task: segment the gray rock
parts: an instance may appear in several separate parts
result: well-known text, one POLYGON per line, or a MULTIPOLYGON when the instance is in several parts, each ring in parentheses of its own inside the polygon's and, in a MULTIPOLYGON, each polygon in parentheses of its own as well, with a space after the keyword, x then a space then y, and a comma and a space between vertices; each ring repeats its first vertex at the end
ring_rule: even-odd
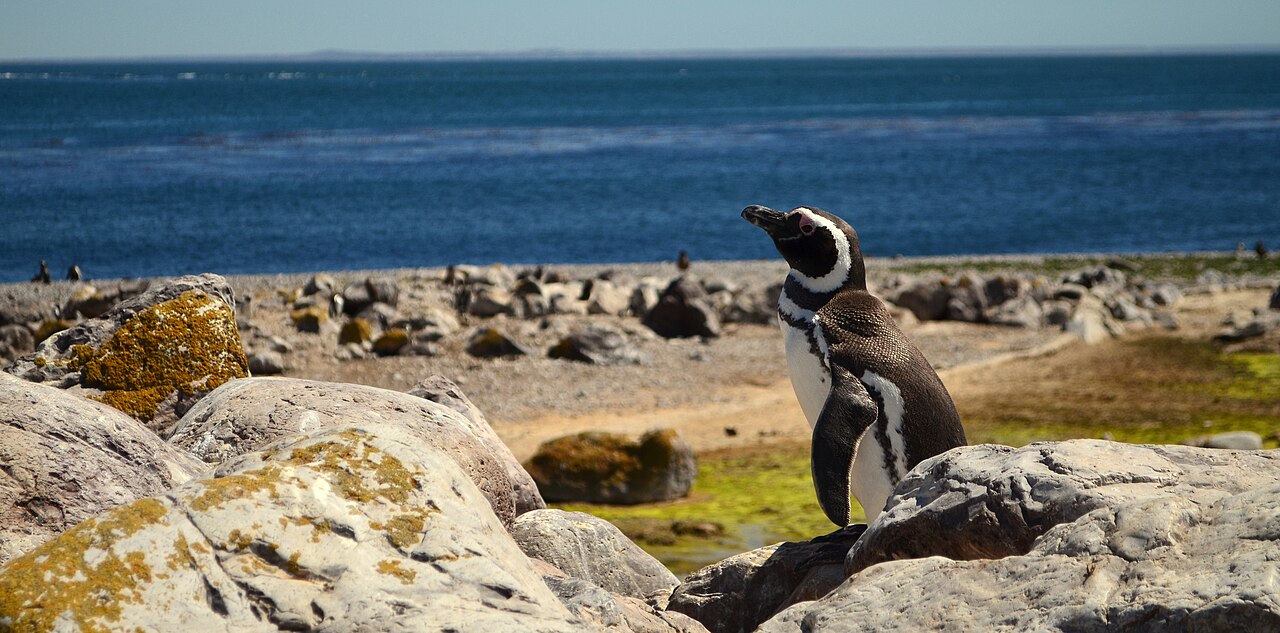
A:
POLYGON ((586 432, 559 438, 543 443, 525 466, 544 498, 553 501, 579 501, 601 503, 633 504, 676 499, 687 495, 696 478, 697 468, 694 453, 673 429, 649 431, 637 441, 616 434, 596 432, 586 432))
POLYGON ((385 330, 390 329, 394 323, 400 320, 400 314, 397 309, 388 304, 381 302, 374 302, 364 309, 360 311, 356 318, 361 318, 380 329, 385 330))
POLYGON ((695 280, 682 275, 671 282, 663 292, 657 305, 644 316, 643 324, 665 338, 705 337, 710 338, 718 337, 721 332, 720 320, 716 312, 705 300, 705 293, 695 280))
POLYGON ((643 364, 648 360, 640 351, 628 343, 625 335, 620 330, 600 325, 592 325, 572 333, 564 338, 548 351, 549 358, 560 358, 600 365, 643 364))
POLYGON ((1059 288, 1055 294, 1055 298, 1064 299, 1070 301, 1080 301, 1088 292, 1088 288, 1076 283, 1064 282, 1059 288))
POLYGON ((656 278, 646 277, 633 289, 629 304, 632 314, 639 315, 648 314, 657 304, 661 296, 662 286, 656 278))
POLYGON ((1280 311, 1280 286, 1277 286, 1272 292, 1269 299, 1268 306, 1270 310, 1280 311))
POLYGON ((743 633, 755 630, 757 626, 791 605, 820 598, 845 581, 844 560, 850 547, 866 529, 866 525, 853 525, 833 534, 807 542, 775 544, 731 557, 690 574, 673 592, 667 609, 689 615, 715 633, 743 633))
POLYGON ((679 580, 657 560, 633 543, 609 522, 586 513, 544 509, 522 514, 511 526, 511 534, 526 555, 550 563, 571 577, 588 581, 610 592, 643 600, 654 594, 669 594, 679 580))
POLYGON ((338 291, 339 287, 337 281, 331 276, 324 274, 319 274, 311 277, 303 287, 301 293, 304 296, 320 295, 326 304, 338 291))
POLYGON ((1244 322, 1232 324, 1215 336, 1213 340, 1220 343, 1230 343, 1263 336, 1274 330, 1280 328, 1280 313, 1270 312, 1263 312, 1244 322))
POLYGON ((284 373, 286 366, 283 356, 280 353, 273 350, 261 350, 248 355, 248 369, 251 374, 257 376, 265 376, 278 375, 284 373))
POLYGON ((375 303, 380 303, 394 308, 398 306, 398 302, 400 291, 398 283, 394 278, 377 278, 369 277, 365 282, 370 299, 375 303))
POLYGON ((10 362, 22 355, 33 352, 35 348, 35 341, 33 333, 27 326, 18 324, 0 325, 0 361, 10 362))
POLYGON ((939 320, 946 318, 948 311, 949 293, 947 289, 943 287, 940 281, 932 280, 917 283, 904 288, 891 298, 892 302, 911 311, 916 318, 922 321, 939 320))
POLYGON ((524 345, 517 342, 495 327, 483 327, 476 330, 468 341, 466 348, 467 353, 473 356, 481 358, 487 358, 531 355, 532 351, 524 345))
POLYGON ((778 283, 765 286, 748 286, 735 293, 728 308, 721 313, 722 320, 726 323, 751 323, 767 325, 773 325, 777 320, 778 301, 781 293, 782 284, 778 283))
POLYGON ((1048 325, 1061 327, 1066 325, 1069 321, 1073 312, 1074 308, 1071 302, 1064 300, 1057 300, 1051 299, 1043 302, 1039 305, 1042 311, 1043 322, 1048 325))
MULTIPOLYGON (((421 380, 406 392, 410 395, 425 399, 453 410, 461 414, 474 424, 484 428, 491 428, 482 412, 469 399, 458 385, 446 377, 437 374, 421 380)), ((515 512, 517 516, 533 510, 544 509, 546 505, 531 477, 515 459, 506 459, 504 454, 503 464, 514 487, 515 499, 515 512)))
POLYGON ((939 556, 960 560, 1024 555, 1043 534, 1056 525, 1068 523, 1093 510, 1138 500, 1168 503, 1194 499, 1203 504, 1250 489, 1280 484, 1280 452, 1244 452, 1229 454, 1214 450, 1177 446, 1139 446, 1096 440, 1037 443, 1018 449, 995 445, 963 446, 921 463, 895 488, 885 510, 848 554, 847 571, 855 573, 881 561, 939 556))
POLYGON ((9 618, 15 630, 110 630, 539 631, 580 631, 582 626, 550 591, 486 505, 483 494, 450 458, 399 426, 366 423, 326 429, 243 456, 218 468, 215 479, 193 482, 160 497, 140 500, 95 518, 0 570, 0 618, 9 618), (111 597, 110 609, 98 609, 103 594, 111 597))
POLYGON ((248 375, 247 361, 235 319, 233 291, 222 276, 207 274, 179 278, 149 288, 146 292, 116 305, 100 318, 85 320, 44 340, 33 354, 24 355, 5 371, 26 379, 63 388, 79 385, 159 432, 173 424, 191 405, 209 391, 228 380, 248 375))
POLYGON ((587 630, 614 633, 706 633, 707 629, 696 621, 680 613, 659 610, 641 600, 612 593, 588 581, 570 577, 552 566, 534 559, 535 566, 541 563, 544 567, 543 580, 550 589, 587 630))
POLYGON ((1206 448, 1242 450, 1260 450, 1264 447, 1262 437, 1256 433, 1249 431, 1238 431, 1234 432, 1227 432, 1193 438, 1184 443, 1188 445, 1206 448))
MULTIPOLYGON (((514 518, 516 482, 512 476, 522 472, 513 455, 483 420, 472 420, 445 407, 415 396, 366 386, 280 378, 257 378, 233 381, 218 389, 192 409, 174 429, 169 443, 213 464, 256 449, 271 441, 342 424, 373 422, 398 425, 414 436, 418 442, 436 447, 457 462, 487 496, 494 512, 507 524, 514 518)), ((533 486, 526 473, 518 480, 518 486, 533 486)))
POLYGON ((392 326, 412 331, 416 340, 437 341, 456 333, 460 328, 459 322, 452 312, 437 308, 431 308, 426 310, 420 315, 405 319, 400 319, 390 325, 392 326))
POLYGON ((587 298, 587 309, 589 314, 622 315, 626 314, 630 308, 631 288, 620 286, 609 280, 598 279, 591 282, 589 294, 587 298))
POLYGON ((823 631, 914 631, 940 628, 981 631, 1280 631, 1280 588, 1275 587, 1275 541, 1280 533, 1280 455, 1264 452, 1225 452, 1173 446, 1135 446, 1086 440, 1032 445, 1022 449, 982 446, 957 449, 919 465, 897 489, 889 507, 849 555, 887 547, 893 558, 930 556, 866 566, 825 598, 791 607, 760 627, 760 632, 823 631), (910 555, 900 548, 917 526, 906 517, 929 518, 930 527, 914 533, 923 540, 910 555), (889 542, 881 538, 889 531, 900 532, 889 542))
POLYGON ((1044 313, 1040 304, 1032 297, 1028 295, 1023 295, 1000 304, 989 311, 986 320, 992 324, 1033 329, 1039 327, 1044 317, 1044 313))
POLYGON ((198 460, 165 444, 142 424, 111 407, 47 386, 31 383, 0 373, 0 567, 12 558, 30 550, 81 521, 110 508, 166 490, 191 479, 205 467, 198 460))
POLYGON ((945 285, 945 289, 948 294, 946 314, 947 319, 958 321, 976 323, 982 322, 988 305, 985 290, 986 283, 981 277, 971 274, 964 274, 953 283, 945 285))
POLYGON ((1061 281, 1065 284, 1075 284, 1089 289, 1100 288, 1123 288, 1127 282, 1127 276, 1123 271, 1108 267, 1100 267, 1084 269, 1065 275, 1061 281))
POLYGON ((137 296, 148 289, 150 283, 146 281, 125 280, 112 287, 100 289, 87 285, 79 287, 64 304, 59 313, 60 317, 65 319, 86 318, 97 318, 104 315, 118 303, 137 296))
POLYGON ((515 313, 515 296, 510 292, 502 288, 487 286, 478 286, 472 290, 467 303, 467 313, 482 317, 492 317, 501 314, 511 315, 515 313))
POLYGON ((1073 334, 1088 344, 1094 344, 1110 338, 1111 334, 1104 316, 1099 310, 1081 306, 1072 315, 1063 328, 1064 332, 1073 334))
POLYGON ((1152 300, 1156 305, 1166 307, 1172 307, 1182 300, 1182 294, 1179 288, 1175 285, 1171 283, 1154 284, 1149 290, 1149 294, 1152 300))

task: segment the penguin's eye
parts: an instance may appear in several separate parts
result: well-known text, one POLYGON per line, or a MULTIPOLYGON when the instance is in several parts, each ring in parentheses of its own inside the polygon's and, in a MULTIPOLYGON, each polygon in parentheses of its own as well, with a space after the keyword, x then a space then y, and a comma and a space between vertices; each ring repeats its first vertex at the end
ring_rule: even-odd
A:
POLYGON ((800 221, 799 228, 802 234, 806 236, 810 236, 814 234, 815 228, 813 221, 806 217, 802 217, 800 221))

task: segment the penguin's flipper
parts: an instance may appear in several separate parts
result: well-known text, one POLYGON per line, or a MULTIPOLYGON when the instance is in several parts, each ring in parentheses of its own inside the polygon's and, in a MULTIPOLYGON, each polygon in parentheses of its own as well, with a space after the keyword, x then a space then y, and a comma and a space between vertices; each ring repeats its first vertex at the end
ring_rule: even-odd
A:
POLYGON ((813 479, 820 505, 828 518, 839 527, 848 526, 850 515, 850 482, 851 470, 861 437, 877 420, 878 408, 865 387, 853 373, 836 362, 830 362, 831 384, 828 397, 814 426, 811 453, 811 466, 813 479))

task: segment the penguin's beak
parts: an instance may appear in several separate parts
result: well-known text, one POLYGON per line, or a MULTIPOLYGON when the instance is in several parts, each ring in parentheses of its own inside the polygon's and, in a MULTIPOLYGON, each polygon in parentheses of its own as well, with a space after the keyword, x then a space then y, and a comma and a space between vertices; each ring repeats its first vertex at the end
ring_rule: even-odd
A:
POLYGON ((742 210, 741 217, 752 224, 764 230, 772 237, 780 237, 786 226, 785 214, 760 205, 751 205, 742 210))

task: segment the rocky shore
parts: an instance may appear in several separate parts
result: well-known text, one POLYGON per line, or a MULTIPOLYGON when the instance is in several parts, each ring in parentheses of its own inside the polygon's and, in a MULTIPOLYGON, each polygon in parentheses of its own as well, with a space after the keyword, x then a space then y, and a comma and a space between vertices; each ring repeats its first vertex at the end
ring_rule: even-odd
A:
MULTIPOLYGON (((1280 463, 1274 451, 1131 445, 1097 440, 960 448, 923 463, 901 483, 878 521, 806 542, 768 546, 710 565, 681 581, 609 523, 589 515, 548 509, 525 465, 537 444, 605 413, 733 408, 750 389, 776 390, 784 375, 771 314, 781 267, 769 261, 695 265, 685 276, 670 267, 453 268, 448 271, 240 278, 205 275, 168 280, 5 286, 0 323, 8 364, 0 382, 0 630, 165 630, 179 623, 200 630, 800 631, 805 630, 1280 630, 1280 595, 1272 553, 1280 537, 1280 463)), ((1060 272, 919 271, 873 265, 873 286, 936 365, 968 368, 1155 328, 1188 328, 1225 344, 1270 349, 1276 342, 1274 278, 1202 274, 1190 280, 1149 279, 1119 260, 1060 272), (1231 288, 1259 288, 1241 296, 1256 306, 1215 319, 1179 306, 1231 288)), ((750 426, 743 421, 685 434, 693 449, 763 443, 804 429, 750 426)), ((680 457, 661 461, 687 474, 691 466, 680 457)))

